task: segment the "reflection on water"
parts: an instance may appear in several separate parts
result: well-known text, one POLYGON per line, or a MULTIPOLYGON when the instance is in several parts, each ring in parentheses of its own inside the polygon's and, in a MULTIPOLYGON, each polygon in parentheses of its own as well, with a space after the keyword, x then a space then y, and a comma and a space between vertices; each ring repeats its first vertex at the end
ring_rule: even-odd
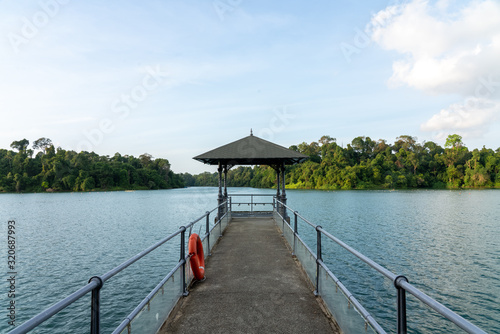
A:
MULTIPOLYGON (((350 245, 394 272, 405 275, 420 289, 488 332, 500 332, 500 223, 500 191, 314 191, 288 190, 288 204, 309 220, 320 225, 350 245)), ((172 190, 99 193, 30 194, 0 194, 0 216, 4 220, 15 218, 18 225, 18 251, 19 293, 16 299, 18 325, 85 284, 91 276, 102 274, 216 206, 217 188, 189 188, 172 190)), ((177 241, 161 248, 108 281, 102 291, 102 332, 111 332, 168 272, 178 259, 177 241)), ((333 243, 324 242, 324 257, 334 272, 388 331, 395 332, 395 291, 391 283, 333 243)), ((84 298, 50 320, 40 332, 55 333, 88 333, 90 300, 84 298)), ((421 307, 415 298, 408 297, 410 333, 448 333, 457 331, 456 327, 434 315, 433 311, 421 307)), ((299 225, 300 235, 315 249, 315 231, 299 225)), ((229 193, 264 193, 275 194, 275 190, 233 188, 229 193)), ((8 330, 7 321, 1 321, 0 331, 8 330)), ((0 299, 5 306, 7 296, 2 292, 0 299)), ((5 292, 7 283, 3 282, 0 288, 5 292)))

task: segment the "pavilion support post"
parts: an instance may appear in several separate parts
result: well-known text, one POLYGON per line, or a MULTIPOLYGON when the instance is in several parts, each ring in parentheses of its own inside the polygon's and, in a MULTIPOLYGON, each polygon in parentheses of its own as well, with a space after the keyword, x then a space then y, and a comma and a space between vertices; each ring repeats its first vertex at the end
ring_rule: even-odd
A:
MULTIPOLYGON (((281 200, 284 205, 288 204, 287 203, 286 193, 285 188, 285 164, 284 161, 281 169, 282 175, 281 180, 282 178, 282 193, 281 200)), ((287 207, 283 206, 283 211, 282 215, 289 223, 289 218, 287 217, 287 213, 286 208, 287 207)))
POLYGON ((223 168, 221 163, 219 161, 218 168, 218 191, 219 189, 218 196, 218 214, 217 219, 220 220, 223 215, 223 209, 221 205, 224 201, 222 191, 222 176, 223 168))
MULTIPOLYGON (((227 177, 228 169, 227 164, 225 164, 223 169, 224 175, 224 188, 223 201, 227 202, 228 198, 227 183, 227 177)), ((228 212, 227 211, 227 203, 224 207, 224 213, 228 212)))
MULTIPOLYGON (((277 180, 277 187, 276 200, 279 201, 281 201, 280 186, 280 168, 278 167, 276 168, 275 168, 277 180)), ((276 210, 279 214, 280 212, 280 204, 277 202, 276 203, 276 210)))

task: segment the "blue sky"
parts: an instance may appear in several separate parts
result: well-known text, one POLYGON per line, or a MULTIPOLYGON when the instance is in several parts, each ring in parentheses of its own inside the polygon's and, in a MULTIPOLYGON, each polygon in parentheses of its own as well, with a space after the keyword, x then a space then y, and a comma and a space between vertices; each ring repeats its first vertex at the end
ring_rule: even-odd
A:
POLYGON ((392 144, 399 135, 414 135, 419 142, 434 141, 443 146, 448 134, 459 133, 468 148, 500 148, 500 2, 496 1, 280 1, 223 0, 149 1, 85 1, 55 0, 26 1, 0 0, 0 148, 9 148, 13 141, 25 138, 32 142, 45 136, 64 149, 94 151, 101 155, 127 154, 137 156, 144 153, 169 160, 175 172, 199 173, 216 169, 192 160, 193 156, 249 135, 251 128, 255 135, 284 146, 319 140, 324 135, 329 135, 345 146, 358 136, 367 136, 375 140, 384 139, 392 144))

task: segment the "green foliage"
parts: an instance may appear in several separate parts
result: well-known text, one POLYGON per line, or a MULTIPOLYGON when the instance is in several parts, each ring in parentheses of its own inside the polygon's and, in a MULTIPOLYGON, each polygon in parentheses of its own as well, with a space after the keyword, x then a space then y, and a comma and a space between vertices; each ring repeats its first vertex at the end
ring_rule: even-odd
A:
MULTIPOLYGON (((303 163, 286 167, 286 180, 288 189, 349 189, 470 188, 500 188, 500 149, 495 150, 483 148, 470 151, 464 145, 459 135, 449 135, 444 149, 434 142, 418 143, 415 137, 402 135, 391 145, 381 138, 377 142, 366 136, 357 137, 346 147, 338 146, 334 137, 322 136, 318 142, 294 144, 290 149, 309 155, 310 159, 303 163)), ((69 191, 115 190, 136 189, 163 189, 190 186, 218 186, 218 173, 205 172, 194 176, 188 173, 174 174, 167 159, 156 159, 146 153, 136 157, 116 153, 113 157, 97 155, 93 152, 83 152, 67 151, 60 148, 55 149, 50 139, 40 138, 33 143, 33 149, 40 150, 33 158, 33 151, 28 148, 29 141, 25 139, 13 142, 11 146, 15 151, 0 149, 0 192, 69 191)), ((276 174, 273 168, 266 166, 241 166, 228 171, 227 186, 236 187, 248 186, 260 188, 276 188, 276 174)))
POLYGON ((19 141, 15 141, 10 144, 11 148, 18 150, 19 153, 26 153, 27 148, 29 144, 29 142, 27 139, 23 139, 19 141))
POLYGON ((27 149, 29 140, 14 141, 10 146, 19 152, 0 149, 0 192, 71 191, 116 190, 141 189, 163 189, 184 187, 184 181, 181 176, 172 172, 168 160, 159 158, 155 159, 150 155, 146 153, 137 158, 130 156, 121 156, 118 152, 111 158, 107 156, 100 156, 94 153, 69 151, 59 148, 55 149, 50 139, 40 138, 33 143, 33 149, 42 150, 32 157, 33 151, 27 149))
MULTIPOLYGON (((434 142, 418 143, 415 137, 403 135, 398 137, 393 145, 387 144, 386 140, 380 139, 376 141, 364 136, 357 137, 344 148, 338 145, 335 139, 329 136, 322 136, 319 141, 308 144, 304 142, 289 148, 310 156, 309 160, 301 164, 287 167, 287 189, 395 189, 432 188, 436 189, 451 188, 500 188, 500 148, 495 151, 485 148, 471 152, 465 147, 460 136, 456 135, 449 136, 444 149, 434 142)), ((248 186, 264 188, 276 187, 276 175, 274 170, 267 166, 236 167, 228 172, 228 186, 248 186)), ((218 186, 218 173, 204 173, 199 175, 181 174, 187 186, 218 186)))
POLYGON ((462 147, 463 146, 462 137, 456 134, 453 134, 448 136, 445 143, 445 147, 450 148, 450 147, 453 148, 457 149, 462 147))

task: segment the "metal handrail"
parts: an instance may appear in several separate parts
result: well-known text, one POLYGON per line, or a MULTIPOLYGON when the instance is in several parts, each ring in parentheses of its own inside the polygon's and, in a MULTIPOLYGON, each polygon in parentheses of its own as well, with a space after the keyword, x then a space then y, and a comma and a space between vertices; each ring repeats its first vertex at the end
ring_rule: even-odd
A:
POLYGON ((10 334, 26 333, 33 329, 60 311, 90 292, 98 286, 97 282, 93 281, 81 288, 62 300, 53 305, 49 308, 45 310, 13 330, 8 333, 10 334))
POLYGON ((277 195, 273 194, 232 194, 228 195, 231 197, 244 196, 249 197, 247 196, 256 197, 263 197, 265 196, 270 197, 274 197, 277 195))
MULTIPOLYGON (((405 276, 395 274, 345 243, 331 234, 320 226, 310 222, 284 203, 276 199, 276 201, 280 206, 292 211, 295 217, 300 217, 306 223, 318 231, 318 243, 321 245, 320 235, 323 234, 330 239, 351 253, 387 278, 391 280, 398 291, 398 333, 406 333, 406 302, 404 296, 404 291, 408 292, 425 304, 468 333, 483 334, 487 333, 426 294, 408 282, 405 276), (400 319, 403 315, 404 319, 400 319)), ((317 264, 323 267, 332 278, 337 279, 327 267, 325 263, 321 260, 321 253, 314 257, 316 257, 317 264)), ((285 218, 278 212, 277 213, 285 222, 285 218)), ((319 245, 318 249, 320 253, 322 248, 319 245)), ((295 230, 293 234, 298 234, 295 230)), ((365 316, 364 318, 371 323, 365 316)), ((315 290, 318 291, 318 286, 315 290)))
MULTIPOLYGON (((229 211, 232 211, 233 206, 249 205, 250 210, 253 214, 254 210, 254 209, 257 205, 261 205, 265 207, 267 205, 273 206, 274 209, 274 198, 277 195, 271 194, 230 194, 229 196, 228 194, 229 202, 229 211), (272 197, 273 201, 271 202, 254 202, 254 197, 272 197), (232 197, 250 197, 250 202, 234 202, 232 201, 232 197)), ((269 210, 270 214, 273 210, 269 210)))
POLYGON ((319 260, 319 263, 328 274, 332 278, 336 284, 346 297, 354 306, 359 312, 362 316, 377 332, 381 334, 385 334, 386 332, 378 323, 373 317, 361 304, 350 292, 343 284, 331 271, 323 261, 319 260))
MULTIPOLYGON (((318 255, 318 253, 313 252, 307 244, 298 234, 297 218, 299 217, 304 220, 308 224, 316 228, 316 226, 303 217, 299 215, 297 211, 294 211, 294 225, 293 232, 294 236, 305 248, 311 255, 317 263, 316 280, 316 290, 314 291, 315 295, 320 295, 318 288, 319 282, 319 266, 321 266, 332 279, 348 300, 371 327, 381 334, 386 334, 385 330, 381 327, 373 317, 361 304, 343 284, 331 271, 318 255)), ((285 227, 286 218, 283 217, 277 207, 275 211, 281 219, 283 223, 283 230, 285 227)), ((295 252, 295 244, 291 247, 293 248, 292 252, 295 252)), ((320 249, 321 245, 317 248, 320 249)), ((285 206, 289 209, 289 207, 285 206)))
POLYGON ((271 205, 274 203, 272 202, 254 202, 253 199, 255 197, 273 197, 273 198, 277 195, 273 194, 230 194, 229 197, 250 197, 251 199, 250 203, 248 202, 233 202, 231 199, 231 204, 234 205, 238 204, 239 205, 243 204, 250 205, 271 205))
MULTIPOLYGON (((395 274, 343 242, 318 225, 311 222, 282 202, 277 199, 275 195, 263 194, 234 194, 233 196, 251 196, 253 205, 253 196, 273 196, 273 203, 261 203, 265 204, 273 204, 274 211, 279 215, 285 224, 286 209, 292 211, 295 219, 294 237, 301 241, 317 262, 316 281, 316 289, 315 293, 319 293, 319 267, 322 267, 366 321, 379 333, 385 333, 385 331, 331 271, 322 260, 321 235, 324 235, 367 264, 381 274, 392 281, 398 292, 398 333, 406 333, 406 301, 404 291, 409 293, 468 333, 485 333, 485 332, 448 308, 430 297, 410 283, 404 276, 395 274), (298 235, 297 226, 298 217, 317 231, 317 250, 316 255, 298 235), (282 209, 283 216, 277 209, 278 205, 282 209)), ((227 208, 229 202, 225 201, 210 211, 166 237, 101 276, 95 276, 90 279, 88 284, 58 302, 13 330, 9 334, 27 333, 65 308, 92 291, 91 333, 99 333, 99 291, 103 284, 112 277, 175 237, 181 234, 181 256, 179 262, 167 275, 122 322, 113 333, 119 333, 129 325, 134 318, 149 302, 174 273, 182 267, 183 271, 183 293, 187 293, 185 274, 185 266, 190 256, 185 254, 185 232, 205 217, 207 226, 205 235, 202 239, 209 238, 211 233, 228 213, 225 209, 213 228, 209 230, 209 215, 220 208, 227 208)))
MULTIPOLYGON (((188 255, 184 257, 184 261, 179 261, 178 263, 167 275, 144 299, 122 322, 113 332, 112 334, 117 334, 122 332, 150 301, 161 288, 185 262, 186 264, 191 256, 189 253, 188 255)), ((205 217, 208 217, 210 213, 216 210, 217 208, 206 212, 206 214, 189 224, 186 228, 195 223, 199 221, 205 217)), ((202 238, 202 242, 216 227, 217 226, 213 226, 211 230, 202 238)), ((227 214, 227 211, 220 219, 222 220, 227 214)), ((210 246, 208 251, 210 254, 210 246)))
POLYGON ((154 296, 161 288, 173 275, 182 265, 183 263, 182 261, 177 264, 161 282, 154 288, 136 308, 131 312, 113 332, 113 334, 121 333, 131 322, 135 317, 151 300, 154 296))
MULTIPOLYGON (((99 333, 99 290, 107 280, 114 276, 170 240, 181 233, 181 252, 183 255, 184 249, 184 234, 186 230, 204 218, 208 219, 209 215, 220 207, 225 207, 228 202, 225 201, 213 209, 207 212, 199 218, 191 222, 185 226, 181 226, 178 231, 173 233, 117 266, 101 276, 95 276, 91 277, 88 284, 46 309, 40 313, 9 332, 9 334, 23 334, 35 328, 65 308, 89 293, 92 292, 91 315, 91 333, 99 333)), ((121 326, 126 322, 125 327, 142 308, 138 308, 144 303, 147 303, 147 299, 153 296, 176 270, 187 263, 189 256, 182 256, 178 263, 175 267, 132 312, 120 325, 121 326), (126 321, 130 318, 129 322, 126 321)), ((227 212, 218 220, 217 224, 226 216, 227 212)), ((184 280, 184 290, 187 288, 184 280)))

